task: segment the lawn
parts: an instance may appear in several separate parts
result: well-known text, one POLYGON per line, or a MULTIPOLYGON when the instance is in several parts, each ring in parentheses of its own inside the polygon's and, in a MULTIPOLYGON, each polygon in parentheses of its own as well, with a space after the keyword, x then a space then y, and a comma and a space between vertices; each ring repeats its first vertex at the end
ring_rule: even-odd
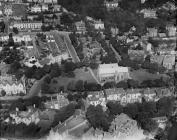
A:
POLYGON ((130 72, 130 76, 131 78, 140 82, 144 81, 145 80, 149 80, 160 79, 162 77, 167 78, 169 77, 165 74, 153 74, 146 71, 147 70, 139 69, 141 70, 136 70, 135 72, 135 70, 130 72))
POLYGON ((62 77, 62 76, 57 78, 53 78, 58 82, 56 83, 52 83, 51 86, 52 89, 56 89, 62 86, 66 87, 64 88, 66 89, 69 82, 74 81, 74 82, 80 80, 87 81, 89 83, 93 83, 91 82, 96 83, 97 83, 89 71, 85 71, 85 69, 77 69, 73 72, 75 73, 75 77, 62 77))

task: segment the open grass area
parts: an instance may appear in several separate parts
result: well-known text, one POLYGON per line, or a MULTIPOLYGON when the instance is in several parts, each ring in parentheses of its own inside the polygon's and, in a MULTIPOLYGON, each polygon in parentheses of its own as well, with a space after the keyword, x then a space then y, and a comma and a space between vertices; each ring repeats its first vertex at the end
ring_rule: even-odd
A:
POLYGON ((141 82, 145 80, 153 80, 158 79, 162 77, 164 78, 168 78, 169 77, 165 74, 153 74, 146 71, 147 70, 139 69, 141 70, 132 71, 130 72, 130 76, 131 78, 140 82, 141 82))
POLYGON ((53 78, 58 82, 56 83, 52 83, 51 86, 52 89, 56 89, 62 86, 66 87, 65 88, 66 90, 68 83, 72 82, 70 81, 75 81, 75 82, 79 80, 87 81, 89 83, 97 83, 95 79, 93 77, 89 71, 85 71, 85 69, 77 69, 73 72, 75 73, 75 77, 62 77, 62 76, 57 78, 53 78))

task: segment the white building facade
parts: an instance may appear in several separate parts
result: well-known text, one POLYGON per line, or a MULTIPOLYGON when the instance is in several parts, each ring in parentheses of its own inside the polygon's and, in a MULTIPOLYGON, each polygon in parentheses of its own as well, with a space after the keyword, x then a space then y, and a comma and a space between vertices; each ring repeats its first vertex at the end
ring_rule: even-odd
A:
POLYGON ((42 24, 42 22, 16 22, 11 25, 10 26, 11 29, 16 28, 20 31, 26 30, 24 31, 33 30, 41 30, 42 24))
POLYGON ((130 77, 128 67, 121 67, 117 65, 119 64, 115 63, 113 64, 100 64, 99 66, 97 75, 101 83, 102 82, 105 83, 103 82, 113 81, 118 82, 123 80, 130 79, 130 77))

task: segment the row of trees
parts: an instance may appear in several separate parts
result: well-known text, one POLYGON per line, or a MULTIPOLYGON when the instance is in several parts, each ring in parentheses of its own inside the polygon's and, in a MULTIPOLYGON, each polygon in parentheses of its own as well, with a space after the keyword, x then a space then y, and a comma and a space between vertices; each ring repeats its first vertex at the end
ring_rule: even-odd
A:
POLYGON ((36 108, 41 108, 41 110, 44 106, 43 105, 43 101, 47 100, 46 99, 45 97, 41 98, 37 96, 35 96, 33 97, 28 99, 24 99, 20 98, 12 103, 10 107, 9 108, 10 111, 14 111, 17 107, 19 110, 20 111, 26 111, 28 106, 33 106, 34 104, 36 108))
POLYGON ((120 81, 119 83, 111 82, 106 82, 103 86, 104 89, 113 88, 122 88, 126 89, 131 88, 145 88, 150 87, 148 88, 159 87, 169 87, 174 86, 174 81, 173 79, 169 79, 167 82, 165 79, 161 78, 160 79, 150 80, 145 80, 140 83, 141 82, 131 79, 126 80, 128 81, 120 81))
POLYGON ((117 83, 113 82, 107 82, 102 86, 98 84, 94 83, 87 83, 86 81, 80 80, 76 81, 72 81, 68 84, 67 89, 67 90, 72 91, 84 92, 85 91, 99 91, 103 89, 116 88, 130 89, 131 88, 145 88, 150 87, 148 88, 159 87, 169 87, 174 86, 174 81, 173 79, 169 79, 167 82, 165 79, 161 78, 160 79, 150 80, 146 80, 141 82, 131 79, 129 79, 125 81, 121 81, 117 83))
POLYGON ((7 124, 3 122, 1 123, 0 136, 3 137, 31 137, 29 138, 34 137, 40 137, 42 134, 39 132, 43 129, 33 123, 29 124, 28 126, 22 123, 18 124, 7 124))
POLYGON ((101 90, 101 85, 100 85, 96 83, 88 83, 87 81, 79 80, 75 82, 73 81, 70 82, 67 87, 67 90, 72 91, 77 91, 81 92, 86 91, 97 91, 101 90))

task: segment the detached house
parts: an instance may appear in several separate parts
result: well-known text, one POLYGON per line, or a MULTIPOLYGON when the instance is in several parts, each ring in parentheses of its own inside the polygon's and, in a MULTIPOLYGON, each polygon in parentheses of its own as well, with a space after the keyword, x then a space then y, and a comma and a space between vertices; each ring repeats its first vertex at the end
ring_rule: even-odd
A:
POLYGON ((139 12, 144 14, 144 18, 157 18, 156 11, 157 10, 149 9, 144 9, 139 12))
POLYGON ((8 4, 10 5, 6 4, 4 8, 4 13, 5 15, 10 16, 13 14, 12 5, 8 4))
POLYGON ((15 110, 17 111, 10 113, 10 117, 13 119, 13 123, 18 124, 23 123, 27 125, 32 124, 30 123, 34 123, 36 124, 40 121, 39 117, 40 113, 37 109, 33 108, 35 109, 31 108, 28 108, 28 111, 18 111, 18 109, 15 110))
POLYGON ((86 31, 85 22, 81 21, 75 23, 75 28, 77 33, 85 33, 86 31))
POLYGON ((176 28, 177 27, 168 25, 167 27, 166 25, 166 28, 168 36, 175 36, 176 34, 176 28))
POLYGON ((48 11, 48 5, 36 5, 32 7, 31 7, 30 11, 34 13, 38 13, 39 11, 39 13, 44 11, 48 11))
POLYGON ((128 54, 131 60, 139 60, 137 61, 141 60, 140 61, 142 60, 143 61, 146 56, 145 51, 143 50, 128 50, 128 54))
POLYGON ((173 69, 173 68, 175 65, 175 55, 165 55, 163 62, 163 66, 168 69, 173 69))
POLYGON ((155 28, 150 28, 146 29, 148 30, 148 36, 151 37, 157 37, 158 33, 158 30, 155 28))
POLYGON ((98 74, 97 72, 98 77, 101 82, 113 81, 118 82, 123 80, 128 79, 130 78, 129 71, 128 67, 124 67, 118 66, 118 64, 116 63, 112 63, 114 64, 100 64, 98 68, 98 74))
POLYGON ((96 30, 101 30, 105 29, 104 24, 101 20, 97 20, 99 21, 94 21, 93 25, 96 30))

